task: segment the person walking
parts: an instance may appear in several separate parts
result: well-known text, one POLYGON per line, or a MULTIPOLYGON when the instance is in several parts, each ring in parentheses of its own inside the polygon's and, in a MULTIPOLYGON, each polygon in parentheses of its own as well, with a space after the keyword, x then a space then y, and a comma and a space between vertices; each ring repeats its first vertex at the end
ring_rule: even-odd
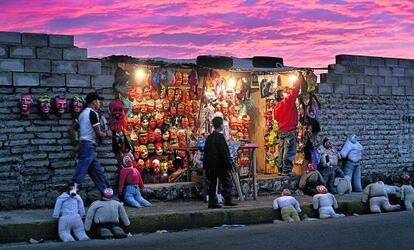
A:
POLYGON ((91 92, 86 97, 86 103, 87 107, 83 110, 79 116, 78 123, 75 123, 72 129, 75 130, 80 129, 80 144, 77 164, 72 179, 76 187, 83 182, 87 173, 89 175, 101 193, 102 195, 107 187, 109 189, 109 184, 104 174, 103 168, 97 158, 97 154, 95 150, 97 143, 97 137, 102 138, 113 136, 111 130, 103 131, 101 129, 98 112, 101 106, 101 102, 104 98, 100 96, 95 92, 91 92))
POLYGON ((291 171, 292 171, 294 159, 295 159, 297 143, 297 133, 296 131, 298 123, 298 113, 295 102, 298 96, 299 92, 301 86, 305 81, 302 74, 298 72, 298 77, 290 93, 284 98, 282 91, 277 91, 276 99, 277 103, 274 108, 274 118, 278 123, 278 137, 280 140, 279 148, 280 147, 278 160, 277 164, 282 176, 292 175, 291 171))
POLYGON ((217 178, 221 182, 223 189, 222 193, 224 200, 224 206, 236 206, 237 204, 233 203, 231 198, 232 190, 232 180, 230 172, 232 168, 229 149, 224 136, 222 133, 224 126, 222 117, 215 117, 212 121, 214 129, 213 133, 209 135, 206 141, 204 149, 204 158, 203 167, 206 169, 209 182, 208 196, 209 194, 208 208, 214 209, 222 207, 218 204, 216 193, 217 185, 217 178))

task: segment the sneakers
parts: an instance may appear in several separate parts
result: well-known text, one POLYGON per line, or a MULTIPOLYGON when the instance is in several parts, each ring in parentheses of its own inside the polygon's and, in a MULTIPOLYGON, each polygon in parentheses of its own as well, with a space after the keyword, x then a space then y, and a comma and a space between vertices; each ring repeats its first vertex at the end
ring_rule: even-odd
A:
POLYGON ((215 209, 222 208, 222 206, 218 204, 209 204, 208 207, 210 209, 215 209))

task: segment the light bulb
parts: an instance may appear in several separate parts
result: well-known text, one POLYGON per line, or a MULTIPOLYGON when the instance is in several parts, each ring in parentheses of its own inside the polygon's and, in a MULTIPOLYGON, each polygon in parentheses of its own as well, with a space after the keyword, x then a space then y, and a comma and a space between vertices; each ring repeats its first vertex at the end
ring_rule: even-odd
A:
POLYGON ((228 84, 229 89, 235 89, 236 85, 236 79, 232 77, 232 78, 229 79, 228 84))
POLYGON ((135 71, 135 77, 137 80, 141 80, 145 79, 146 73, 144 70, 145 69, 139 68, 135 71))

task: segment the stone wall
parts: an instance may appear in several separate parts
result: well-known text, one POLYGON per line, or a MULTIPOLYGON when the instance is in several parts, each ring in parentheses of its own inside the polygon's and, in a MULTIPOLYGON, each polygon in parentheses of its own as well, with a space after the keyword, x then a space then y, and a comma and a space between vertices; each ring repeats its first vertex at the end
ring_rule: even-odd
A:
POLYGON ((355 133, 359 136, 359 140, 364 147, 365 151, 363 161, 363 173, 365 181, 372 181, 373 177, 379 176, 383 178, 390 177, 396 177, 401 170, 407 166, 411 172, 414 158, 414 60, 404 59, 373 57, 348 55, 337 55, 335 64, 329 66, 328 73, 321 75, 321 83, 319 87, 319 95, 322 107, 322 132, 319 138, 322 140, 325 135, 331 136, 336 142, 338 149, 342 146, 348 134, 355 133))
MULTIPOLYGON (((87 49, 74 47, 74 36, 21 33, 11 32, 0 32, 0 165, 0 209, 18 207, 37 207, 52 206, 59 193, 57 188, 71 179, 75 160, 70 158, 70 153, 72 146, 68 135, 68 131, 74 120, 69 110, 59 118, 53 113, 48 119, 44 119, 40 116, 37 106, 37 96, 46 93, 52 98, 59 94, 65 94, 70 105, 70 99, 75 95, 79 94, 85 96, 94 89, 106 98, 103 104, 103 112, 107 111, 108 104, 114 96, 112 88, 113 78, 113 68, 111 64, 87 59, 87 49), (22 94, 31 94, 34 101, 29 118, 20 117, 19 99, 22 94)), ((116 162, 111 151, 111 145, 107 144, 98 148, 101 161, 105 168, 107 176, 111 181, 115 180, 116 162)), ((83 189, 83 197, 93 198, 96 193, 96 189, 88 176, 83 189)))

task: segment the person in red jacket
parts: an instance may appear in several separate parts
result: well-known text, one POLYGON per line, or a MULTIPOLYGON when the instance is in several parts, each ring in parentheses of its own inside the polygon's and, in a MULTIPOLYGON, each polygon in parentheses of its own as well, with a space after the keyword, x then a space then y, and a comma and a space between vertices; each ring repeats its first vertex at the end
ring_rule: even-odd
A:
POLYGON ((302 74, 298 72, 298 77, 290 93, 284 98, 281 92, 282 91, 278 91, 276 97, 277 103, 274 109, 274 118, 278 123, 278 137, 280 141, 279 147, 280 147, 278 160, 277 164, 279 169, 282 171, 281 175, 283 176, 292 175, 291 170, 292 172, 293 163, 296 154, 297 138, 297 133, 296 131, 298 123, 298 113, 295 102, 298 96, 301 85, 305 81, 302 74))
POLYGON ((122 168, 119 175, 119 183, 118 190, 121 197, 123 193, 125 193, 124 198, 126 203, 130 206, 139 208, 140 207, 147 207, 152 205, 151 203, 142 197, 140 190, 144 188, 144 184, 140 173, 137 169, 133 167, 134 162, 131 154, 129 153, 123 155, 122 162, 122 168), (126 187, 124 192, 124 186, 126 187))

